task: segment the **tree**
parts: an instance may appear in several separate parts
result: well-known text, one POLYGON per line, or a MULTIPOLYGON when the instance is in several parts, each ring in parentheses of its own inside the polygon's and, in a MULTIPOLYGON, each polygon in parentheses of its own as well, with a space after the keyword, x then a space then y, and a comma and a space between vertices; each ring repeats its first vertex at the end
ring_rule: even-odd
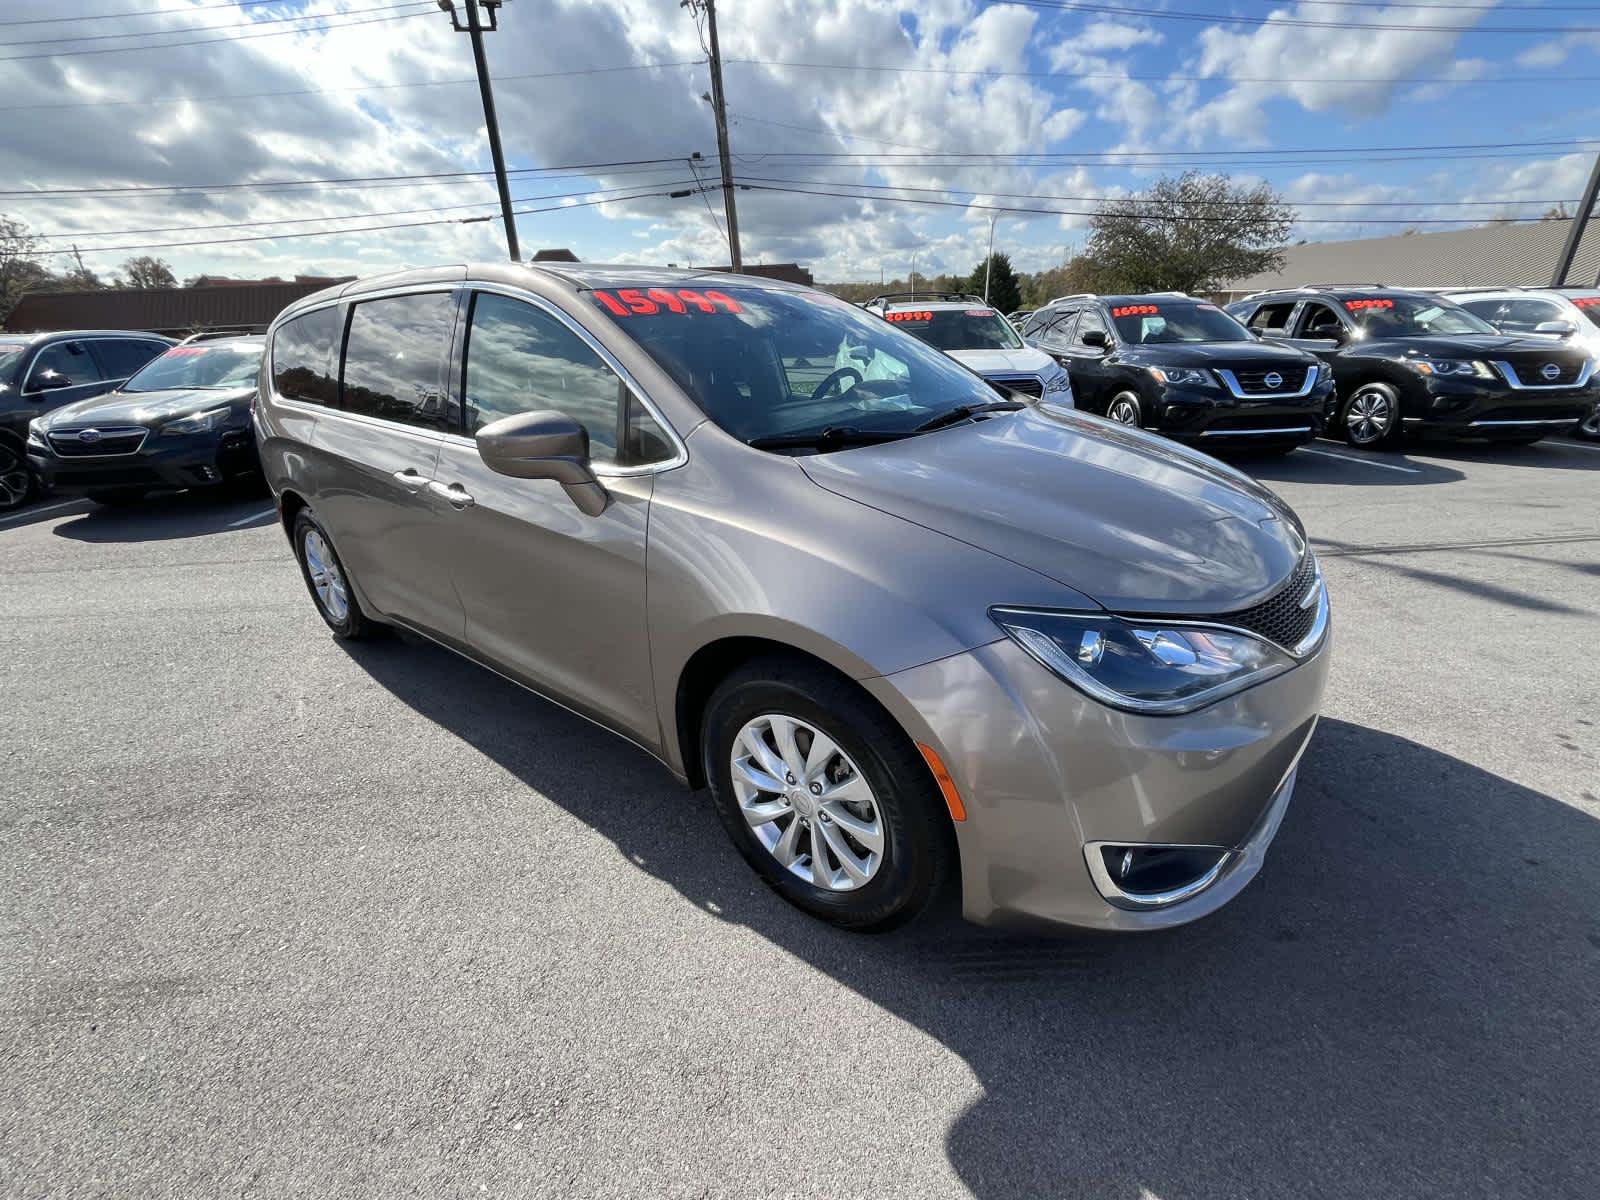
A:
POLYGON ((0 321, 5 318, 25 292, 48 284, 51 279, 50 273, 37 259, 39 243, 26 224, 18 220, 0 215, 0 321))
POLYGON ((1171 290, 1199 293, 1220 290, 1230 281, 1281 267, 1284 261, 1283 247, 1296 218, 1295 210, 1267 184, 1235 185, 1227 174, 1205 175, 1193 170, 1178 177, 1163 177, 1147 193, 1104 203, 1092 219, 1084 259, 1085 272, 1095 291, 1132 293, 1171 290))
POLYGON ((969 279, 963 282, 963 288, 977 295, 984 295, 986 276, 988 277, 988 303, 1003 313, 1009 313, 1021 307, 1021 291, 1018 279, 1008 255, 997 251, 989 258, 978 263, 969 279))
POLYGON ((169 265, 165 260, 145 255, 131 258, 123 262, 122 269, 126 278, 126 287, 138 289, 171 288, 178 286, 177 280, 169 265))

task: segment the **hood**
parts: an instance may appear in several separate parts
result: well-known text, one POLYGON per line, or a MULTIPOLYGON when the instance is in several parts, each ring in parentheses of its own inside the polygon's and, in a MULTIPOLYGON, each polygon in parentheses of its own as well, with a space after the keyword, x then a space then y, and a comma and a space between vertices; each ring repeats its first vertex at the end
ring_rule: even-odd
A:
POLYGON ((999 555, 1066 585, 1117 612, 1205 615, 1226 613, 1253 605, 1276 591, 1297 567, 1304 551, 1304 537, 1294 514, 1272 492, 1216 460, 1167 441, 1087 415, 1031 408, 903 440, 798 459, 810 479, 823 488, 999 555))
POLYGON ((1494 334, 1462 334, 1458 335, 1375 339, 1353 343, 1352 349, 1367 350, 1379 349, 1397 357, 1422 357, 1487 359, 1522 354, 1560 357, 1563 349, 1575 356, 1584 354, 1583 348, 1569 342, 1559 343, 1547 337, 1494 334))
POLYGON ((1024 373, 1041 374, 1051 371, 1055 364, 1054 360, 1045 352, 1029 347, 1009 350, 999 349, 975 349, 947 351, 947 354, 980 375, 1024 373))
POLYGON ((208 410, 226 405, 246 411, 255 394, 254 386, 241 389, 183 389, 130 393, 116 391, 66 405, 52 411, 40 420, 41 427, 46 429, 97 424, 152 425, 184 414, 208 410))
POLYGON ((1160 343, 1123 346, 1122 357, 1130 361, 1161 366, 1196 367, 1259 364, 1263 366, 1303 367, 1317 360, 1310 353, 1292 347, 1253 340, 1246 341, 1203 343, 1160 343))

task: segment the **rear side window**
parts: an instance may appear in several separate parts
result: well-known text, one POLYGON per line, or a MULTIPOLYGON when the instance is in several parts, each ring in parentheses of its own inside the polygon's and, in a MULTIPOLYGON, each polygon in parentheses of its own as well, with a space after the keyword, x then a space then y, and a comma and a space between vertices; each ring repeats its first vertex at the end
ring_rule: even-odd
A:
POLYGON ((147 363, 168 348, 164 343, 135 339, 98 339, 93 344, 93 350, 99 359, 107 377, 111 379, 127 379, 147 363))
POLYGON ((348 411, 437 431, 455 431, 459 426, 459 412, 444 385, 444 363, 454 323, 455 297, 449 293, 429 293, 384 298, 355 304, 351 315, 342 376, 342 406, 348 411))
POLYGON ((1462 305, 1476 315, 1489 321, 1503 331, 1519 333, 1532 333, 1541 323, 1567 321, 1567 317, 1561 306, 1553 301, 1536 298, 1521 298, 1505 301, 1498 313, 1492 314, 1471 305, 1462 305))
POLYGON ((1263 334, 1285 334, 1288 330, 1290 318, 1295 306, 1294 301, 1284 303, 1266 304, 1259 307, 1246 323, 1251 330, 1263 334))
POLYGON ((101 382, 104 378, 96 362, 82 342, 57 342, 45 348, 36 358, 30 372, 28 390, 37 390, 43 387, 66 387, 101 382))
POLYGON ((281 397, 307 403, 333 406, 337 400, 336 359, 342 324, 341 310, 336 305, 294 318, 279 327, 274 336, 272 351, 273 388, 281 397))

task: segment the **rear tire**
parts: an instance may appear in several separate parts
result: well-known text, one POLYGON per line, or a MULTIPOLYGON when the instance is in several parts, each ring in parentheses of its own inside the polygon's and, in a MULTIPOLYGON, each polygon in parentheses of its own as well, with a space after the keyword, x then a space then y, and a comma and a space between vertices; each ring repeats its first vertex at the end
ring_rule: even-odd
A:
POLYGON ((15 510, 26 504, 38 490, 38 483, 23 452, 7 441, 0 441, 0 512, 15 510))
POLYGON ((807 663, 777 657, 758 659, 738 668, 716 689, 707 706, 700 751, 717 813, 742 857, 773 889, 797 907, 836 926, 861 932, 889 930, 921 914, 946 878, 955 860, 953 831, 941 795, 915 745, 899 726, 853 683, 807 663), (810 850, 819 834, 826 886, 818 886, 810 850), (780 750, 779 728, 792 728, 787 755, 780 750), (752 750, 751 737, 760 739, 759 757, 752 750), (760 769, 766 762, 785 779, 760 769), (744 765, 735 784, 735 760, 744 765), (818 740, 831 740, 837 756, 818 740))
POLYGON ((1401 423, 1399 395, 1394 388, 1386 384, 1373 382, 1359 385, 1350 395, 1341 409, 1341 424, 1346 442, 1354 448, 1373 449, 1391 442, 1395 439, 1401 423))
POLYGON ((309 509, 302 509, 296 517, 293 529, 293 545, 307 586, 319 614, 337 638, 344 640, 360 640, 374 636, 382 627, 366 617, 360 606, 348 575, 328 535, 309 509))

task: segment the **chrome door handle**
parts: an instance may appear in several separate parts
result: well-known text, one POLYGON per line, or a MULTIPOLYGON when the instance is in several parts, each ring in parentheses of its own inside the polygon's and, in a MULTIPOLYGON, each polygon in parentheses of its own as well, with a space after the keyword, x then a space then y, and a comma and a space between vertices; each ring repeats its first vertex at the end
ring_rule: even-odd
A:
POLYGON ((419 491, 430 481, 413 469, 408 469, 394 473, 393 477, 400 485, 413 492, 419 491))
POLYGON ((465 509, 473 506, 475 502, 474 497, 463 489, 459 483, 445 485, 436 481, 428 481, 428 489, 436 495, 447 501, 454 507, 458 509, 465 509))

